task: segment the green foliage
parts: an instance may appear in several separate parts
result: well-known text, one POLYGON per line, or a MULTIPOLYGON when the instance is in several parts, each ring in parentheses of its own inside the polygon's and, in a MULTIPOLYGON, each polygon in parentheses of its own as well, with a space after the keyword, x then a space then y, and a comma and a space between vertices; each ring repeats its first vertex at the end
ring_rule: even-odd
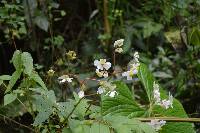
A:
MULTIPOLYGON (((173 106, 174 107, 167 110, 161 107, 156 106, 154 107, 153 108, 153 113, 157 115, 168 117, 173 117, 171 116, 177 117, 186 118, 188 117, 182 106, 180 102, 174 98, 173 106)), ((185 133, 191 133, 195 132, 193 128, 193 124, 189 123, 184 123, 178 122, 180 123, 167 123, 166 126, 163 127, 163 130, 160 131, 163 133, 174 133, 178 132, 185 133)), ((148 69, 146 65, 142 64, 141 63, 139 73, 139 77, 141 81, 145 88, 145 90, 147 94, 150 93, 152 94, 153 88, 152 90, 153 85, 153 81, 155 81, 152 74, 151 73, 148 69)), ((161 98, 166 98, 167 96, 165 91, 163 90, 161 90, 161 98)), ((152 101, 151 99, 150 103, 152 101)))
POLYGON ((41 16, 37 16, 35 19, 35 22, 38 27, 47 32, 49 27, 49 22, 47 18, 45 17, 47 16, 42 15, 41 16))
POLYGON ((31 55, 29 55, 31 54, 27 52, 23 52, 21 55, 22 65, 23 63, 24 69, 24 73, 30 76, 33 70, 33 60, 31 55))
POLYGON ((17 98, 17 94, 13 93, 9 93, 11 94, 6 94, 4 97, 4 106, 11 103, 12 102, 17 98))
POLYGON ((140 68, 138 74, 139 79, 140 79, 144 86, 144 88, 146 92, 150 102, 151 100, 152 102, 153 85, 154 79, 152 74, 151 73, 148 69, 147 66, 141 63, 140 66, 140 68))
POLYGON ((104 115, 111 114, 113 115, 114 114, 120 115, 127 116, 130 118, 143 116, 145 112, 145 110, 140 107, 133 98, 133 97, 128 87, 124 83, 119 81, 120 82, 115 82, 117 89, 116 89, 119 94, 114 98, 111 98, 107 96, 103 96, 102 99, 102 111, 104 115))

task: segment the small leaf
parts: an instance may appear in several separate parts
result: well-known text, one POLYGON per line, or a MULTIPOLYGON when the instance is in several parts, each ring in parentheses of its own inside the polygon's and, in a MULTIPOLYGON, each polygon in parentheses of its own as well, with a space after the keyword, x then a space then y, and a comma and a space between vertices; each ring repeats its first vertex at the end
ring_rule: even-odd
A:
POLYGON ((1 75, 0 78, 0 80, 10 80, 11 78, 11 76, 9 75, 1 75))
POLYGON ((20 70, 22 67, 21 54, 22 53, 18 50, 17 49, 14 53, 12 58, 12 62, 16 70, 20 70))
POLYGON ((12 75, 8 85, 8 90, 7 88, 6 92, 10 91, 20 77, 22 72, 21 70, 16 70, 18 71, 15 71, 12 75))
POLYGON ((24 68, 25 66, 24 73, 29 75, 29 77, 32 72, 33 68, 33 59, 30 53, 26 52, 23 52, 21 56, 22 61, 24 68))
POLYGON ((4 97, 4 106, 11 103, 17 98, 17 94, 11 93, 10 94, 6 94, 4 97))
POLYGON ((37 72, 33 71, 30 77, 30 78, 39 84, 43 89, 47 90, 47 88, 40 76, 39 76, 37 72))
POLYGON ((35 22, 38 27, 43 30, 47 32, 48 31, 49 23, 49 22, 46 16, 42 15, 41 16, 37 16, 35 19, 35 22))
POLYGON ((189 43, 193 45, 200 45, 200 32, 197 28, 193 28, 191 32, 189 34, 189 43))

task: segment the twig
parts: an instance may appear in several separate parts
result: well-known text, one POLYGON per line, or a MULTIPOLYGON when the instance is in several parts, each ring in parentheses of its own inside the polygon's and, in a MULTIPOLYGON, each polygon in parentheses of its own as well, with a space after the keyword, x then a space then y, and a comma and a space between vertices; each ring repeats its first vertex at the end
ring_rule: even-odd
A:
POLYGON ((13 122, 14 123, 19 125, 32 131, 33 132, 35 131, 31 128, 27 126, 16 121, 2 114, 0 114, 1 117, 8 119, 8 120, 13 122))
POLYGON ((162 120, 168 121, 171 122, 195 122, 200 123, 200 118, 185 118, 171 117, 150 117, 148 118, 137 118, 135 119, 139 120, 143 122, 146 122, 157 119, 162 120))
POLYGON ((80 99, 79 100, 76 104, 75 104, 73 109, 66 118, 63 122, 65 124, 68 120, 71 115, 72 115, 76 108, 82 100, 84 97, 80 99))

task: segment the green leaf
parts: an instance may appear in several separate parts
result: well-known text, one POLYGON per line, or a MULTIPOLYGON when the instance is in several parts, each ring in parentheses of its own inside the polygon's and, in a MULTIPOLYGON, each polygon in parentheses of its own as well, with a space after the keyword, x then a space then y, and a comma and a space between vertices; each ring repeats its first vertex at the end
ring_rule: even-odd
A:
POLYGON ((189 34, 189 43, 193 45, 200 45, 200 33, 199 29, 195 28, 193 28, 191 32, 189 34))
POLYGON ((47 87, 46 86, 39 75, 38 74, 38 73, 34 71, 33 70, 31 75, 30 78, 39 84, 43 89, 47 90, 47 87))
POLYGON ((134 133, 132 132, 139 133, 156 133, 154 129, 152 127, 145 123, 143 123, 139 121, 134 119, 130 119, 126 117, 122 116, 110 116, 108 115, 103 118, 107 121, 106 122, 110 123, 112 128, 114 128, 114 130, 118 133, 134 133))
POLYGON ((6 94, 4 97, 4 106, 9 104, 13 102, 17 97, 17 94, 13 93, 9 93, 11 94, 6 94))
MULTIPOLYGON (((165 109, 159 106, 154 106, 153 109, 153 113, 159 115, 166 117, 175 117, 186 118, 188 117, 184 109, 179 101, 174 98, 173 100, 174 100, 173 104, 173 108, 165 109)), ((167 124, 162 128, 161 133, 193 133, 195 132, 193 128, 193 124, 185 122, 184 123, 182 122, 174 123, 176 122, 167 122, 167 124)), ((153 81, 155 81, 154 77, 153 77, 151 72, 148 70, 147 66, 141 63, 140 68, 138 75, 139 78, 142 82, 145 88, 147 94, 149 93, 153 94, 152 93, 153 89, 153 81)), ((168 94, 167 96, 166 93, 162 88, 160 88, 161 96, 162 99, 167 98, 168 98, 168 94)), ((152 96, 150 94, 148 95, 152 96)))
POLYGON ((116 90, 118 93, 118 95, 114 98, 112 98, 107 96, 103 96, 102 99, 102 109, 103 115, 112 114, 112 115, 115 114, 126 116, 128 116, 130 118, 136 117, 144 115, 144 109, 140 108, 134 100, 130 91, 128 87, 123 82, 117 81, 119 82, 115 82, 116 86, 117 86, 116 90))
POLYGON ((21 53, 19 50, 16 50, 14 53, 12 58, 12 62, 16 70, 21 70, 22 66, 21 53))
POLYGON ((52 112, 53 111, 48 110, 47 111, 39 112, 34 121, 33 126, 36 126, 43 123, 44 122, 48 119, 52 112))
POLYGON ((56 104, 56 98, 54 92, 55 91, 49 90, 51 91, 46 91, 46 93, 39 95, 35 95, 33 96, 34 100, 33 102, 35 106, 37 111, 39 112, 35 119, 34 123, 32 124, 35 126, 39 125, 40 124, 41 124, 47 120, 52 113, 53 112, 53 108, 56 104))
POLYGON ((151 35, 156 33, 160 31, 160 30, 164 27, 160 24, 149 21, 147 22, 145 22, 143 26, 143 37, 146 38, 151 36, 151 35))
POLYGON ((46 16, 42 15, 41 16, 37 16, 35 19, 35 22, 38 27, 43 30, 47 32, 48 31, 49 23, 49 22, 46 16))
POLYGON ((147 94, 149 101, 153 100, 152 99, 153 86, 154 78, 150 71, 148 70, 147 66, 142 63, 140 63, 139 71, 138 73, 138 77, 142 83, 147 94))
POLYGON ((62 129, 62 133, 72 133, 70 129, 66 127, 62 129))
POLYGON ((10 80, 11 78, 11 76, 9 75, 1 75, 0 78, 0 80, 10 80))
POLYGON ((30 53, 26 52, 23 52, 21 55, 22 62, 25 69, 24 68, 24 73, 29 75, 30 77, 31 72, 32 74, 33 66, 33 59, 30 53))
POLYGON ((8 89, 5 91, 7 92, 11 90, 14 85, 15 85, 17 81, 20 77, 22 72, 21 70, 16 70, 18 71, 15 71, 12 75, 8 85, 8 89))
POLYGON ((108 125, 103 125, 105 124, 95 122, 95 123, 92 124, 90 128, 90 133, 110 133, 110 130, 108 125))

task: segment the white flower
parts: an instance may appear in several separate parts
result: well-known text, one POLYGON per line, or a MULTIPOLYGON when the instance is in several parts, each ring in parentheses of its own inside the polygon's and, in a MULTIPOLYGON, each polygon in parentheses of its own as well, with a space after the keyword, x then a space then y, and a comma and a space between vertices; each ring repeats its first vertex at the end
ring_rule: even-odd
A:
POLYGON ((139 57, 139 53, 137 52, 135 52, 134 55, 134 60, 137 62, 139 62, 139 59, 138 61, 139 57))
POLYGON ((100 59, 99 61, 97 60, 94 61, 94 65, 98 68, 97 69, 103 70, 103 69, 107 70, 111 67, 111 63, 110 62, 106 62, 106 59, 100 59))
POLYGON ((167 99, 169 100, 165 99, 161 101, 161 106, 162 106, 166 109, 170 108, 169 107, 173 108, 173 104, 172 106, 173 102, 173 97, 169 92, 169 99, 167 99))
POLYGON ((138 71, 137 69, 132 69, 130 70, 122 73, 122 75, 123 77, 127 77, 127 80, 132 80, 134 75, 135 75, 139 72, 138 71))
POLYGON ((83 92, 82 90, 78 92, 78 94, 79 98, 83 98, 84 96, 84 90, 83 92))
POLYGON ((99 87, 97 93, 98 94, 103 94, 105 92, 105 88, 101 87, 99 87))
POLYGON ((160 105, 161 101, 160 94, 159 87, 158 83, 157 85, 155 81, 154 80, 153 87, 153 94, 155 102, 156 105, 160 105))
POLYGON ((72 79, 74 78, 71 78, 67 75, 63 75, 57 79, 60 81, 58 82, 63 83, 67 81, 68 82, 72 82, 72 79))
POLYGON ((169 107, 173 108, 172 103, 173 105, 173 97, 169 92, 169 97, 167 101, 167 99, 161 100, 160 96, 159 85, 155 83, 155 80, 153 84, 153 90, 154 88, 153 93, 153 95, 155 102, 156 105, 159 105, 165 108, 166 109, 170 108, 169 107))
POLYGON ((162 120, 154 119, 156 120, 151 120, 150 124, 149 122, 148 124, 153 127, 156 131, 160 130, 162 126, 164 126, 166 123, 166 121, 162 120))
POLYGON ((121 48, 116 48, 115 51, 117 53, 122 53, 123 51, 123 49, 121 48))
POLYGON ((113 98, 114 96, 115 98, 116 93, 118 95, 117 91, 113 90, 114 91, 110 91, 105 95, 108 95, 113 98))
POLYGON ((124 39, 118 39, 120 40, 116 40, 114 43, 114 47, 119 47, 123 46, 124 39))

